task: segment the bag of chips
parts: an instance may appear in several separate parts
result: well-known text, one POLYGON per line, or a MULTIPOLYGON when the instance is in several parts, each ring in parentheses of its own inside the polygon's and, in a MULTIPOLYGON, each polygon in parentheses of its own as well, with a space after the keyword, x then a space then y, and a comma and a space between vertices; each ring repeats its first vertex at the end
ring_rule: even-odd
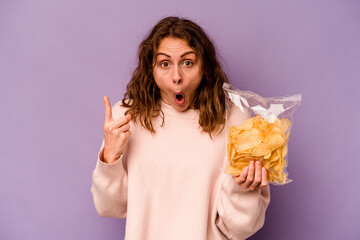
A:
POLYGON ((226 95, 226 125, 228 165, 226 167, 225 172, 234 176, 239 176, 244 167, 248 166, 250 161, 260 161, 263 167, 267 169, 269 183, 276 185, 283 185, 293 181, 288 178, 288 172, 285 170, 288 164, 287 157, 289 136, 293 121, 291 117, 301 102, 301 94, 294 95, 290 96, 267 98, 262 97, 250 91, 242 91, 237 89, 228 83, 224 83, 223 88, 226 95))

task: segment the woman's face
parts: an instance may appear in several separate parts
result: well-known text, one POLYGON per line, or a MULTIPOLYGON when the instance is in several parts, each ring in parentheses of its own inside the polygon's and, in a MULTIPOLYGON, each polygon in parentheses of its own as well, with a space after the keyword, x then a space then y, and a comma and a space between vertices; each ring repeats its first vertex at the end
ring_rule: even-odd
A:
POLYGON ((195 92, 202 79, 202 65, 200 57, 196 53, 187 43, 185 40, 170 37, 166 37, 161 41, 155 56, 155 63, 153 71, 153 76, 158 87, 159 87, 162 100, 178 111, 184 111, 189 108, 194 98, 195 92))

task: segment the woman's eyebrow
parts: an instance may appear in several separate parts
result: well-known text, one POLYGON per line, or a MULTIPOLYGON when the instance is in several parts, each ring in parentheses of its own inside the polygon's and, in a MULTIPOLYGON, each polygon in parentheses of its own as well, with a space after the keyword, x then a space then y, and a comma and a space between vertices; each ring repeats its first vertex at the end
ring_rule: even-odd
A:
POLYGON ((193 51, 188 51, 190 52, 187 52, 183 54, 180 56, 181 58, 188 54, 191 54, 192 53, 196 55, 197 54, 193 51))
MULTIPOLYGON (((196 55, 197 54, 193 51, 188 51, 190 52, 187 52, 183 54, 180 56, 181 58, 188 54, 191 54, 192 53, 196 55)), ((154 56, 157 57, 159 55, 163 55, 169 58, 171 58, 171 56, 164 53, 160 53, 162 52, 158 53, 154 56)))
POLYGON ((158 53, 154 56, 157 57, 159 55, 163 55, 169 58, 170 58, 172 57, 164 53, 159 52, 161 53, 158 53))

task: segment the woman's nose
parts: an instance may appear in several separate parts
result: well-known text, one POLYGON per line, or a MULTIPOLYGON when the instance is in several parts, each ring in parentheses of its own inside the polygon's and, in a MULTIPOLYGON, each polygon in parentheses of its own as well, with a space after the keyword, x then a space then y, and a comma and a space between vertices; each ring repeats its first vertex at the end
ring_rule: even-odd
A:
POLYGON ((180 74, 180 69, 176 67, 175 69, 174 67, 173 78, 173 83, 177 85, 181 83, 182 81, 181 72, 180 74))

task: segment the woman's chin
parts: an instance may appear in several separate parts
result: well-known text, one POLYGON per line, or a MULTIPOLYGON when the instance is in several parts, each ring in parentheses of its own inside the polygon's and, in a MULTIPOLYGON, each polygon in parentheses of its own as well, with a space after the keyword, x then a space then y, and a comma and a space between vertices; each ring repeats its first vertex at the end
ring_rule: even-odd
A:
POLYGON ((189 108, 189 104, 185 101, 176 101, 174 98, 174 101, 168 101, 168 99, 162 99, 164 103, 167 103, 165 104, 169 105, 177 111, 182 112, 186 111, 189 108))
POLYGON ((180 104, 177 102, 176 102, 172 104, 173 108, 178 111, 181 112, 186 111, 189 107, 189 105, 185 102, 181 104, 180 104))
POLYGON ((180 112, 182 112, 186 111, 188 107, 184 106, 180 106, 176 105, 177 106, 173 106, 174 109, 180 112))

